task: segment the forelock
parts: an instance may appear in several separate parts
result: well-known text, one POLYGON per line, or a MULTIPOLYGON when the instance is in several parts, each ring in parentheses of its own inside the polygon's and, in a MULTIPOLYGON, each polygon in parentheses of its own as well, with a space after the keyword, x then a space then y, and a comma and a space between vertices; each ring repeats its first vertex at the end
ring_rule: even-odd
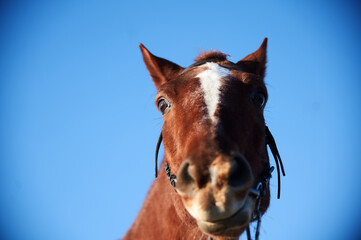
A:
POLYGON ((209 50, 211 51, 206 51, 201 53, 201 54, 193 60, 196 62, 198 62, 203 61, 209 59, 216 59, 221 61, 223 60, 227 60, 227 58, 229 55, 224 53, 220 51, 214 50, 209 50))

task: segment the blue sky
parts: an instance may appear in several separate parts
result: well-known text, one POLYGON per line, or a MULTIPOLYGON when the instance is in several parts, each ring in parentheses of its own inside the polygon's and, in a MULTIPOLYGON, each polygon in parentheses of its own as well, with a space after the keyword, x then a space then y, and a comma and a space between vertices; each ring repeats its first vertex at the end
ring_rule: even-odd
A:
POLYGON ((123 236, 135 218, 150 185, 154 181, 153 160, 155 146, 163 121, 154 105, 155 89, 143 64, 138 44, 142 43, 155 54, 184 66, 190 65, 195 56, 202 50, 217 49, 231 55, 231 61, 237 61, 257 49, 265 37, 269 37, 267 81, 269 101, 265 111, 266 121, 277 141, 288 176, 282 179, 282 195, 280 201, 276 199, 277 184, 275 179, 271 179, 272 202, 263 219, 260 239, 356 239, 361 218, 360 169, 360 85, 359 80, 361 40, 360 7, 356 1, 218 1, 73 1, 8 1, 1 4, 0 21, 0 224, 2 239, 54 239, 88 239, 93 240, 116 239, 123 236))

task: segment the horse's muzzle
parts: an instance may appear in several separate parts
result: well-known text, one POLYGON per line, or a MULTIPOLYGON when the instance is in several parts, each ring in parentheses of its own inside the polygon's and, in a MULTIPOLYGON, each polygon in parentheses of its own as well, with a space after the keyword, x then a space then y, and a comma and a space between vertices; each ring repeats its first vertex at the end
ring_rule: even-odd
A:
POLYGON ((197 163, 197 159, 188 159, 184 160, 179 169, 177 175, 177 191, 181 196, 186 209, 197 221, 199 226, 204 232, 211 233, 215 233, 224 231, 230 227, 238 228, 247 224, 250 220, 253 207, 248 197, 249 191, 253 183, 253 175, 249 164, 243 155, 237 153, 230 156, 222 155, 217 156, 210 164, 207 171, 200 170, 197 163))

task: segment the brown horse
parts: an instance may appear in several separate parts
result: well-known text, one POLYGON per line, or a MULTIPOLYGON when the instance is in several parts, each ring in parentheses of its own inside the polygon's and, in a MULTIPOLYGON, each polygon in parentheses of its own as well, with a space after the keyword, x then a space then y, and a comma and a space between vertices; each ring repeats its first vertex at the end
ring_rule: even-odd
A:
POLYGON ((267 38, 258 50, 236 63, 228 62, 226 54, 216 51, 206 52, 195 59, 195 63, 187 68, 183 68, 176 64, 153 55, 140 43, 145 64, 158 91, 155 102, 164 119, 164 123, 157 150, 163 137, 165 155, 161 165, 167 171, 160 171, 159 177, 155 180, 135 221, 123 239, 237 239, 246 230, 250 239, 249 223, 256 220, 258 224, 255 238, 258 238, 260 220, 269 205, 270 195, 268 183, 273 169, 270 165, 266 146, 269 145, 276 160, 278 171, 280 158, 273 138, 265 124, 263 110, 267 100, 267 91, 264 81, 266 58, 267 38))

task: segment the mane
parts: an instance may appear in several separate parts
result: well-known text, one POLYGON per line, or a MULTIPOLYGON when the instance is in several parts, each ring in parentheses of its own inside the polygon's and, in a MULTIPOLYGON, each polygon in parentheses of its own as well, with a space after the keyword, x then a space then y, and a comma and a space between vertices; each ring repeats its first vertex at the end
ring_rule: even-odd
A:
POLYGON ((214 50, 209 50, 211 51, 207 51, 203 52, 197 57, 193 60, 196 62, 204 61, 205 60, 215 58, 221 60, 227 60, 227 58, 229 55, 224 53, 220 51, 214 50))

